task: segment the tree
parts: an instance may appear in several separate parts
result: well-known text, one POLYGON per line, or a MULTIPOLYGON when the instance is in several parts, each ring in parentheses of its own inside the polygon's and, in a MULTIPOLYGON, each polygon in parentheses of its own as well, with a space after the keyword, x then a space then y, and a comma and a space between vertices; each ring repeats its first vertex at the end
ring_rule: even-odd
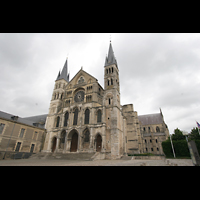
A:
POLYGON ((199 132, 197 127, 192 129, 190 134, 188 135, 188 139, 189 141, 194 140, 200 140, 200 137, 199 132))
POLYGON ((174 134, 172 134, 172 140, 176 140, 174 141, 181 140, 185 140, 185 136, 184 136, 182 131, 181 130, 177 128, 177 129, 174 130, 174 134))

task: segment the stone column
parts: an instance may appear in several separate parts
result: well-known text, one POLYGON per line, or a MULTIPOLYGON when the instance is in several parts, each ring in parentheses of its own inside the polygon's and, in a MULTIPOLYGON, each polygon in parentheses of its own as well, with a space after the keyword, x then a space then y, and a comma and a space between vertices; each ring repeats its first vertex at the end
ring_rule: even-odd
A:
POLYGON ((78 129, 78 141, 77 148, 77 152, 80 152, 82 150, 81 147, 81 142, 82 142, 81 138, 81 134, 79 133, 81 133, 81 129, 78 129))
POLYGON ((47 152, 51 152, 51 148, 52 138, 51 137, 52 133, 50 132, 48 136, 49 140, 48 138, 48 143, 47 152))
POLYGON ((66 152, 70 152, 71 139, 67 139, 66 142, 66 152))
POLYGON ((105 123, 106 123, 106 111, 105 106, 103 106, 102 115, 102 122, 105 123))
POLYGON ((61 139, 57 137, 56 146, 56 148, 55 152, 58 152, 60 140, 61 139))
POLYGON ((104 135, 102 135, 102 148, 101 152, 105 152, 106 148, 106 136, 104 135))
POLYGON ((93 128, 91 128, 90 131, 90 138, 89 151, 93 152, 93 141, 94 143, 93 138, 93 128))
POLYGON ((105 152, 106 150, 106 128, 104 125, 102 128, 102 152, 105 152))
POLYGON ((66 152, 67 142, 67 131, 66 129, 66 134, 65 139, 64 148, 63 152, 65 153, 66 152))

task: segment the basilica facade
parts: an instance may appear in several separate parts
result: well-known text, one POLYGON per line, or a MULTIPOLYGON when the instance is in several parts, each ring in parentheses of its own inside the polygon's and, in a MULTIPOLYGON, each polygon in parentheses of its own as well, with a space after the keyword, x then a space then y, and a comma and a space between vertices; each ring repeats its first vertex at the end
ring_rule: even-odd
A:
POLYGON ((68 62, 67 59, 61 73, 59 71, 55 84, 46 121, 45 127, 47 131, 43 152, 75 153, 84 152, 99 152, 105 155, 104 158, 111 159, 117 159, 124 155, 131 154, 140 154, 144 153, 163 154, 161 143, 168 138, 169 134, 168 128, 164 121, 163 115, 161 109, 159 113, 139 116, 135 110, 134 112, 133 104, 121 105, 120 100, 120 90, 119 67, 113 51, 112 45, 110 42, 108 54, 105 60, 104 68, 102 67, 104 71, 104 87, 101 86, 96 78, 85 71, 81 68, 75 76, 69 81, 68 66, 68 62))

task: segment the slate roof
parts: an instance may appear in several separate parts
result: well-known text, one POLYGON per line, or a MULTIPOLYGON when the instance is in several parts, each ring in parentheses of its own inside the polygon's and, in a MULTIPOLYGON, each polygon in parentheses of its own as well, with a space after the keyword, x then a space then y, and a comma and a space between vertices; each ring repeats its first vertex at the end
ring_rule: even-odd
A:
POLYGON ((44 115, 36 116, 32 117, 24 118, 19 117, 15 120, 12 118, 17 115, 10 114, 2 111, 0 111, 0 118, 5 119, 12 121, 14 121, 27 125, 33 126, 44 129, 45 124, 47 115, 48 114, 44 115), (43 120, 45 122, 42 124, 38 123, 40 122, 43 120), (42 120, 40 120, 38 119, 42 119, 42 120))
POLYGON ((49 114, 44 114, 45 115, 30 116, 32 117, 21 118, 23 119, 34 122, 35 123, 40 123, 42 126, 42 124, 45 125, 47 116, 49 114))
POLYGON ((117 67, 117 62, 115 57, 114 54, 113 49, 111 43, 110 43, 108 55, 108 57, 106 56, 105 62, 105 66, 110 66, 108 65, 116 64, 117 67))
POLYGON ((67 81, 68 82, 69 82, 69 78, 68 69, 67 58, 61 73, 59 72, 56 80, 60 80, 63 79, 67 81))
POLYGON ((141 125, 148 125, 159 124, 163 123, 163 121, 162 114, 160 113, 156 113, 158 114, 154 114, 142 115, 138 116, 139 121, 143 124, 141 125))

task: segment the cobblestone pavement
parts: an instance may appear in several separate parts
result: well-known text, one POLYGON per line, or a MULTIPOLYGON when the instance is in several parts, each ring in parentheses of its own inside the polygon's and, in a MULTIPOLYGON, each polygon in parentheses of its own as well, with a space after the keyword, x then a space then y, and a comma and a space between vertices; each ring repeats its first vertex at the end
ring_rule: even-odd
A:
POLYGON ((35 159, 20 159, 18 160, 0 160, 0 166, 193 166, 192 160, 190 159, 176 159, 156 160, 102 160, 90 161, 70 160, 61 160, 35 159))

